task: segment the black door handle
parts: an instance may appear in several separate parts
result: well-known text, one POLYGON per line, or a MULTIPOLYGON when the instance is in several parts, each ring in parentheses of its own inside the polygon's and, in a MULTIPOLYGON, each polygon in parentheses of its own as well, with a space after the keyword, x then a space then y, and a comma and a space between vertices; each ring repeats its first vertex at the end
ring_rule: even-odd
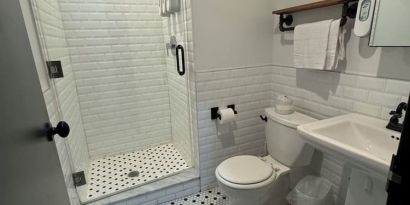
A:
POLYGON ((177 67, 177 71, 180 76, 183 76, 185 73, 185 62, 184 47, 182 45, 178 45, 176 48, 176 53, 177 67), (181 53, 181 57, 182 63, 180 66, 180 51, 181 53))
POLYGON ((46 126, 46 134, 49 141, 53 141, 53 136, 56 134, 63 138, 69 137, 68 136, 70 132, 70 128, 68 124, 64 121, 59 121, 56 127, 53 127, 51 123, 47 123, 46 126))

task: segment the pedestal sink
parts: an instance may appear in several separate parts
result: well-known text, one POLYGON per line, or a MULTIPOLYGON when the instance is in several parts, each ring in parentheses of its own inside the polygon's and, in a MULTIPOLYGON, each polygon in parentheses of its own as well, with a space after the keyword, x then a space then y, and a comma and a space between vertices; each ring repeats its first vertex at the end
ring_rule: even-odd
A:
POLYGON ((297 127, 300 135, 310 144, 320 150, 334 155, 338 155, 343 157, 356 165, 383 175, 387 176, 392 155, 397 152, 400 136, 399 132, 389 130, 385 128, 387 121, 369 117, 358 114, 349 114, 345 115, 318 121, 297 127))

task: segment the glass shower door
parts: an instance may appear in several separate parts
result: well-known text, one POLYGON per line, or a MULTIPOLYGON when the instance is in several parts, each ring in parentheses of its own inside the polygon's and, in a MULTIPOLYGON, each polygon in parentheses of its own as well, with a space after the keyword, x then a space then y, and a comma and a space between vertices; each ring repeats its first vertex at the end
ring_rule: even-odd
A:
POLYGON ((32 0, 34 14, 45 61, 60 61, 65 77, 49 80, 53 88, 43 93, 48 103, 49 113, 55 121, 64 120, 70 124, 72 132, 66 141, 60 141, 61 149, 67 149, 66 161, 70 164, 72 172, 85 177, 86 185, 78 184, 77 190, 82 202, 94 201, 107 196, 171 176, 192 167, 194 157, 191 133, 191 123, 189 95, 188 43, 186 1, 181 0, 181 11, 162 17, 158 14, 159 6, 158 0, 105 2, 62 0, 32 0), (170 43, 171 39, 175 39, 173 47, 170 43))

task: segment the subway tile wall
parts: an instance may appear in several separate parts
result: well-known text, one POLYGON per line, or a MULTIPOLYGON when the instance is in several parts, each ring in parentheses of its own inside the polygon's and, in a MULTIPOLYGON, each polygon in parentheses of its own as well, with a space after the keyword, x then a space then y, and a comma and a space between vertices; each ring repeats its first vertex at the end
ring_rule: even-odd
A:
POLYGON ((298 69, 287 67, 273 66, 271 97, 273 103, 277 95, 281 94, 291 96, 294 100, 297 107, 307 112, 315 113, 325 117, 330 117, 351 112, 355 112, 382 119, 388 119, 390 110, 395 109, 398 104, 403 101, 407 101, 410 88, 410 82, 383 78, 371 77, 340 73, 298 69))
POLYGON ((185 50, 186 64, 189 72, 185 75, 188 77, 188 90, 189 94, 188 95, 190 101, 189 107, 191 128, 190 129, 191 139, 192 147, 191 145, 192 152, 191 150, 192 156, 192 163, 193 167, 199 171, 199 151, 198 130, 198 126, 197 101, 196 94, 197 96, 196 87, 196 77, 194 55, 194 40, 193 35, 192 4, 191 0, 185 0, 186 8, 185 6, 186 12, 186 23, 185 21, 186 27, 186 45, 185 50))
POLYGON ((214 172, 217 165, 227 158, 237 155, 245 154, 262 156, 266 154, 264 129, 265 123, 262 122, 259 117, 270 104, 269 92, 271 87, 271 66, 263 67, 240 68, 220 71, 200 72, 196 73, 196 88, 198 129, 199 157, 199 165, 201 176, 201 188, 205 189, 216 185, 216 181, 214 172), (223 107, 235 103, 238 113, 234 124, 221 126, 211 119, 210 110, 213 107, 223 107))
MULTIPOLYGON (((348 113, 354 112, 382 119, 388 119, 390 110, 394 110, 400 102, 407 102, 410 89, 410 82, 383 78, 362 76, 356 75, 333 72, 319 71, 298 69, 290 67, 272 66, 272 74, 270 96, 272 105, 274 105, 275 100, 278 95, 288 95, 293 99, 297 108, 298 109, 308 114, 314 115, 319 118, 326 118, 348 113)), ((344 167, 346 163, 344 159, 324 154, 321 166, 317 173, 328 179, 333 185, 335 192, 335 197, 338 197, 339 191, 344 182, 342 176, 344 167)))
MULTIPOLYGON (((76 88, 65 37, 62 20, 59 10, 58 2, 54 0, 35 1, 32 1, 33 9, 33 13, 37 26, 37 32, 42 37, 40 42, 43 48, 48 48, 42 51, 44 56, 48 59, 53 60, 59 60, 62 62, 65 78, 52 80, 48 80, 48 76, 40 77, 40 80, 45 81, 41 83, 44 96, 50 120, 55 126, 59 120, 64 120, 70 125, 71 129, 70 136, 66 139, 56 137, 55 140, 69 195, 71 204, 79 204, 79 200, 74 186, 72 180, 71 173, 82 170, 88 171, 89 160, 88 149, 83 128, 76 88)), ((44 66, 36 69, 46 69, 44 66)), ((44 74, 47 72, 38 72, 44 74)))
POLYGON ((181 7, 184 12, 180 12, 173 14, 168 18, 163 18, 164 41, 164 45, 170 42, 170 37, 175 36, 179 45, 184 46, 186 71, 185 75, 180 76, 177 71, 176 56, 172 55, 170 49, 167 53, 166 61, 167 73, 167 79, 168 83, 171 118, 172 141, 188 164, 193 166, 193 151, 190 124, 192 123, 191 118, 190 105, 189 101, 190 99, 189 76, 192 70, 191 60, 189 57, 189 53, 193 51, 189 47, 192 42, 192 38, 187 37, 192 30, 190 10, 190 1, 181 1, 182 5, 181 7))
MULTIPOLYGON (((68 140, 60 138, 61 137, 57 137, 53 139, 55 141, 61 166, 63 171, 65 182, 67 189, 71 205, 79 205, 80 203, 78 195, 73 181, 72 174, 75 166, 72 161, 71 149, 70 148, 71 145, 67 142, 68 140)), ((53 125, 56 125, 58 121, 59 115, 57 106, 59 105, 55 100, 55 96, 53 92, 52 87, 43 93, 47 109, 49 115, 50 121, 53 125)), ((88 171, 87 169, 77 168, 77 171, 82 170, 88 171)), ((73 137, 73 131, 71 130, 70 138, 73 137)), ((88 159, 88 153, 84 156, 88 159)))
MULTIPOLYGON (((47 48, 43 54, 53 59, 62 59, 65 74, 65 78, 54 82, 41 82, 47 86, 43 90, 51 120, 55 124, 59 118, 69 117, 74 129, 80 128, 71 132, 82 132, 80 136, 84 138, 81 116, 79 110, 77 92, 81 97, 81 91, 90 92, 100 91, 105 88, 82 89, 75 90, 77 76, 72 69, 81 64, 81 60, 96 60, 93 51, 97 55, 101 53, 86 46, 99 44, 91 39, 76 42, 76 38, 83 37, 91 33, 81 32, 80 36, 69 37, 80 23, 66 22, 67 12, 77 8, 74 3, 80 3, 85 1, 51 0, 44 1, 33 1, 40 36, 45 38, 42 46, 47 48), (75 45, 68 48, 66 39, 75 45), (74 58, 78 53, 87 57, 81 58, 74 58), (65 110, 60 110, 65 116, 59 116, 59 106, 65 110), (61 17, 60 10, 65 11, 61 17), (86 42, 88 45, 79 45, 86 42)), ((125 66, 129 59, 122 59, 118 62, 122 69, 128 70, 127 74, 132 74, 135 81, 140 80, 144 77, 154 77, 157 71, 162 71, 161 80, 166 83, 170 82, 169 90, 162 87, 153 91, 162 90, 175 97, 168 100, 174 104, 168 104, 175 113, 179 114, 172 120, 176 136, 172 139, 188 160, 196 159, 192 146, 192 141, 189 134, 197 134, 188 128, 191 121, 189 116, 195 107, 195 103, 181 102, 186 98, 194 98, 195 89, 188 90, 189 71, 185 77, 175 76, 175 58, 166 58, 164 53, 161 60, 143 58, 144 60, 130 62, 135 65, 143 64, 139 67, 146 69, 146 73, 137 78, 133 70, 125 66), (159 61, 162 65, 157 69, 153 68, 159 61)), ((95 203, 98 204, 153 204, 160 203, 194 193, 199 191, 199 182, 197 173, 191 176, 191 181, 180 182, 175 185, 170 185, 179 181, 172 177, 165 183, 168 188, 150 190, 144 195, 140 195, 132 190, 124 200, 116 196, 95 203)), ((78 165, 88 165, 88 149, 85 157, 79 155, 85 153, 80 148, 87 148, 87 142, 73 141, 78 144, 71 143, 72 147, 66 145, 65 140, 57 138, 56 142, 66 181, 68 191, 70 196, 71 204, 80 204, 71 176, 74 167, 78 165), (78 159, 87 160, 83 162, 70 161, 73 154, 78 155, 78 159)), ((178 15, 163 24, 162 19, 154 24, 161 29, 167 29, 168 23, 176 24, 175 30, 164 30, 163 32, 174 32, 186 48, 187 69, 192 70, 193 65, 192 56, 192 28, 189 24, 191 20, 191 10, 189 2, 183 2, 186 16, 178 15)), ((76 84, 88 85, 86 81, 99 84, 98 79, 94 79, 95 75, 99 69, 105 69, 110 67, 105 63, 95 65, 85 63, 88 70, 83 72, 86 80, 76 84), (93 69, 98 69, 93 73, 93 69)), ((141 45, 145 50, 155 49, 151 45, 160 41, 161 47, 156 49, 163 51, 164 35, 160 37, 152 39, 144 38, 146 45, 141 45)), ((119 68, 95 76, 103 78, 104 82, 113 83, 107 76, 112 75, 117 76, 119 68)), ((79 14, 83 11, 90 11, 90 5, 82 4, 81 8, 74 14, 79 14)), ((145 1, 145 8, 151 8, 150 12, 154 9, 157 16, 157 9, 151 5, 153 1, 145 1)), ((115 43, 122 44, 128 44, 121 35, 115 43)), ((151 105, 159 104, 156 100, 159 95, 152 95, 151 105)), ((132 23, 128 27, 134 27, 139 23, 143 23, 148 19, 144 18, 140 21, 132 23)), ((91 20, 83 25, 99 24, 105 21, 95 21, 91 20)), ((115 39, 102 38, 106 43, 115 41, 115 39)), ((131 22, 114 21, 122 26, 131 22)), ((134 5, 135 1, 121 1, 134 5)), ((103 1, 112 5, 119 2, 103 1)), ((129 79, 121 78, 125 83, 129 79)), ((93 4, 93 8, 102 8, 97 6, 93 4)), ((76 168, 80 170, 88 170, 85 168, 76 168)), ((194 85, 194 82, 190 81, 189 85, 194 85)), ((102 52, 112 52, 110 49, 102 52)), ((153 25, 151 21, 145 23, 153 25)), ((118 84, 116 88, 122 88, 118 84)), ((187 177, 181 176, 181 180, 187 177)), ((87 29, 82 27, 78 30, 87 29)), ((148 105, 146 103, 140 106, 148 105)))
MULTIPOLYGON (((192 141, 196 139, 195 126, 196 119, 191 120, 190 114, 195 114, 195 101, 190 101, 194 103, 187 103, 188 98, 195 100, 195 93, 193 77, 192 38, 191 33, 192 29, 191 24, 191 7, 189 1, 182 1, 184 11, 163 20, 164 38, 166 44, 169 39, 169 35, 173 34, 177 37, 177 41, 185 47, 187 71, 186 75, 182 77, 176 73, 176 60, 175 56, 170 55, 166 57, 166 71, 170 100, 171 123, 172 135, 172 142, 182 154, 184 158, 194 166, 197 162, 195 153, 192 141), (193 130, 189 129, 189 123, 193 123, 193 130), (192 133, 194 139, 190 138, 192 133)), ((198 175, 196 167, 187 172, 184 172, 179 174, 130 191, 130 193, 125 192, 93 203, 91 205, 104 204, 127 205, 154 205, 192 194, 200 191, 198 175), (139 193, 140 188, 142 190, 156 190, 143 194, 139 193), (169 186, 165 188, 158 188, 165 185, 169 186), (191 178, 188 182, 184 180, 191 178), (123 200, 124 197, 128 199, 123 200)))
MULTIPOLYGON (((207 188, 216 185, 214 174, 216 166, 225 159, 232 156, 243 154, 265 155, 265 145, 264 124, 260 122, 258 115, 263 113, 264 108, 273 106, 277 95, 287 95, 294 99, 297 109, 320 119, 334 116, 351 112, 356 112, 378 118, 388 119, 388 112, 396 106, 400 101, 407 101, 407 95, 410 90, 410 82, 390 79, 354 75, 332 72, 302 70, 289 67, 271 66, 263 67, 226 69, 218 71, 204 71, 195 73, 196 87, 199 152, 199 163, 201 174, 201 188, 207 188), (232 103, 237 104, 239 113, 236 124, 227 131, 210 120, 210 108, 216 106, 225 106, 232 103), (218 130, 223 133, 218 135, 218 130)), ((345 160, 324 154, 321 165, 318 169, 318 174, 330 180, 334 187, 336 198, 341 185, 343 169, 345 164, 345 160)))
POLYGON ((145 147, 171 142, 170 105, 166 69, 162 18, 158 14, 158 1, 146 0, 132 1, 128 0, 110 1, 93 1, 59 0, 63 19, 64 27, 76 80, 81 110, 91 158, 95 159, 104 156, 133 151, 145 147))
POLYGON ((342 159, 342 158, 327 154, 323 154, 321 165, 317 171, 316 169, 318 175, 327 179, 331 184, 332 185, 334 198, 338 205, 342 200, 341 195, 343 198, 343 185, 347 183, 346 179, 343 178, 344 170, 346 164, 347 164, 346 160, 342 159))

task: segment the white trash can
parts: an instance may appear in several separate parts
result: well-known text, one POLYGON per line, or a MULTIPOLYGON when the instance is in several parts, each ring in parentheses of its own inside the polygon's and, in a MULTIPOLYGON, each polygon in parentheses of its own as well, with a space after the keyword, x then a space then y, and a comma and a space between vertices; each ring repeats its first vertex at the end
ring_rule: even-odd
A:
POLYGON ((310 176, 306 176, 298 183, 294 189, 290 192, 286 198, 289 204, 294 205, 334 205, 333 194, 331 184, 328 180, 320 177, 310 176))

